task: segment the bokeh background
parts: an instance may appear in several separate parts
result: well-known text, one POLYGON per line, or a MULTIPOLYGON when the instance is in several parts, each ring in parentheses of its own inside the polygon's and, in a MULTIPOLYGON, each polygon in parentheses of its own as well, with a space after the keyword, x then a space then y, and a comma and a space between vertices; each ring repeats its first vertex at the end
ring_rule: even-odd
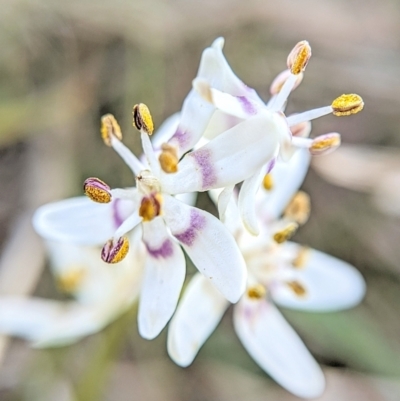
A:
MULTIPOLYGON (((117 117, 125 134, 125 142, 139 154, 139 137, 131 125, 131 107, 140 101, 149 105, 157 127, 167 116, 179 110, 195 76, 202 50, 221 34, 226 39, 225 54, 235 72, 266 100, 270 82, 285 66, 287 54, 297 41, 307 39, 314 50, 303 83, 291 96, 288 111, 300 111, 328 104, 339 94, 357 92, 365 99, 365 110, 356 116, 340 119, 328 116, 314 122, 314 135, 332 131, 341 132, 343 142, 358 145, 384 146, 380 164, 386 166, 385 151, 391 154, 389 167, 382 172, 400 170, 400 95, 400 4, 394 0, 283 0, 278 2, 270 0, 170 0, 69 0, 2 0, 0 16, 0 294, 31 294, 62 299, 46 266, 42 244, 30 226, 30 215, 37 206, 51 200, 81 194, 81 184, 88 175, 101 177, 114 187, 132 185, 131 173, 114 152, 104 146, 99 135, 99 118, 108 111, 117 117)), ((134 308, 103 331, 72 346, 48 350, 33 350, 24 341, 0 338, 0 400, 4 401, 187 400, 193 401, 278 400, 297 400, 266 376, 244 351, 233 331, 229 312, 192 365, 186 369, 177 368, 166 355, 165 330, 155 341, 142 340, 137 333, 136 312, 134 308)), ((400 218, 379 210, 368 195, 331 185, 311 169, 303 186, 312 199, 312 218, 296 235, 296 240, 348 261, 362 271, 368 286, 367 296, 360 306, 341 313, 317 314, 282 310, 326 372, 328 387, 321 400, 400 401, 400 218)), ((381 176, 371 172, 371 179, 380 181, 381 176)), ((400 181, 393 178, 393 188, 399 187, 400 181)))

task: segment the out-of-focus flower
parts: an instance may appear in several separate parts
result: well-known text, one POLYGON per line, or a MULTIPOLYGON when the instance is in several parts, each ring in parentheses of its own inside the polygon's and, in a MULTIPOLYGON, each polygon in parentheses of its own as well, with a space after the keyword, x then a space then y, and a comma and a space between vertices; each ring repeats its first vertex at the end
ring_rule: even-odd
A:
MULTIPOLYGON (((220 69, 228 72, 229 83, 226 90, 222 89, 221 79, 217 79, 219 87, 214 86, 213 82, 204 74, 200 74, 193 82, 194 90, 213 107, 207 107, 207 117, 211 119, 204 134, 204 139, 211 139, 208 143, 185 155, 174 172, 165 178, 164 185, 170 193, 202 191, 218 188, 225 188, 219 208, 223 209, 236 184, 244 181, 239 197, 239 210, 245 226, 251 233, 258 234, 259 229, 256 223, 254 204, 245 198, 254 196, 258 189, 265 174, 272 170, 278 157, 287 160, 293 153, 295 148, 307 148, 312 155, 319 155, 328 153, 340 146, 340 135, 334 132, 322 135, 312 139, 307 137, 311 129, 310 120, 332 113, 337 116, 345 116, 357 113, 363 108, 363 102, 360 96, 353 94, 342 95, 333 101, 331 105, 286 117, 284 112, 289 93, 301 83, 305 68, 311 56, 311 49, 307 41, 302 41, 297 44, 289 55, 287 61, 288 69, 279 75, 271 86, 272 99, 266 104, 258 97, 253 89, 246 86, 233 74, 230 68, 220 69)), ((226 62, 222 55, 222 41, 217 40, 211 48, 225 66, 226 62)), ((191 132, 178 129, 180 143, 193 136, 191 132)), ((202 129, 207 119, 202 116, 202 129)), ((193 147, 195 141, 189 141, 193 147)))
POLYGON ((243 258, 231 234, 219 220, 207 212, 183 203, 164 190, 161 166, 171 160, 158 160, 149 138, 153 131, 153 125, 150 113, 145 105, 141 104, 134 107, 134 124, 141 132, 141 138, 148 165, 147 167, 123 144, 120 127, 112 115, 107 115, 102 118, 102 135, 106 144, 113 147, 134 173, 137 187, 124 189, 113 189, 97 178, 90 178, 85 181, 84 188, 86 194, 91 200, 83 197, 65 201, 39 211, 35 219, 36 227, 43 236, 49 235, 47 222, 57 220, 59 224, 51 226, 52 236, 61 241, 77 244, 98 245, 104 243, 101 256, 106 263, 117 263, 124 259, 129 253, 130 242, 126 234, 140 225, 143 237, 135 239, 145 245, 146 252, 143 282, 141 286, 138 320, 140 335, 149 339, 156 337, 166 324, 174 312, 184 280, 186 263, 181 245, 195 265, 229 301, 236 303, 245 290, 246 270, 243 258))
POLYGON ((374 202, 379 209, 385 213, 389 214, 400 215, 400 154, 398 149, 377 146, 353 145, 345 144, 339 151, 322 159, 314 159, 313 166, 318 173, 328 181, 336 185, 353 190, 371 194, 374 202))
MULTIPOLYGON (((225 222, 235 237, 247 264, 248 278, 246 292, 234 308, 233 318, 235 330, 243 345, 255 361, 279 383, 289 391, 301 397, 312 398, 320 395, 324 388, 324 377, 322 371, 298 336, 283 317, 273 303, 290 308, 312 311, 333 311, 351 307, 359 303, 365 292, 365 283, 358 271, 347 263, 315 250, 285 241, 294 233, 298 224, 302 224, 307 220, 310 206, 308 197, 302 191, 293 196, 304 177, 310 157, 305 150, 299 150, 288 163, 278 163, 269 177, 265 177, 265 191, 259 195, 257 206, 262 224, 260 235, 254 238, 241 226, 235 201, 231 197, 225 212, 225 222), (282 219, 275 219, 283 213, 282 219)), ((187 366, 192 362, 200 348, 217 326, 229 304, 201 275, 197 274, 188 285, 169 327, 168 338, 168 353, 179 366, 187 366)))
MULTIPOLYGON (((99 331, 129 308, 138 299, 144 263, 144 247, 138 240, 140 236, 140 229, 136 229, 130 236, 135 250, 119 264, 112 268, 99 258, 99 247, 81 246, 51 240, 51 225, 55 230, 60 221, 56 219, 42 223, 48 226, 46 245, 48 250, 50 264, 59 290, 75 298, 75 300, 63 301, 52 300, 35 297, 0 297, 0 333, 17 336, 28 340, 38 347, 65 345, 76 341, 85 336, 99 331)), ((72 201, 68 200, 63 202, 43 206, 42 211, 68 205, 72 201)))

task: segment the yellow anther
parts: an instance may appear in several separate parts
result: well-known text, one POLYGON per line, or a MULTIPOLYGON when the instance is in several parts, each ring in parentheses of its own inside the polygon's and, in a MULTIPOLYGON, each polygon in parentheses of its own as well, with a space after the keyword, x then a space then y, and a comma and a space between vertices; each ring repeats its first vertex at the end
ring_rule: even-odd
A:
POLYGON ((260 284, 257 284, 253 286, 249 288, 248 287, 247 294, 250 299, 257 300, 264 298, 265 298, 267 292, 265 287, 264 286, 260 284))
POLYGON ((166 143, 164 143, 161 148, 162 148, 162 151, 159 157, 159 159, 160 165, 163 171, 167 173, 174 173, 178 171, 178 164, 179 160, 177 154, 176 148, 166 143))
POLYGON ((132 114, 133 114, 133 124, 138 130, 142 130, 146 132, 148 135, 152 135, 154 128, 153 121, 151 116, 150 111, 146 105, 142 103, 141 103, 134 106, 132 114))
POLYGON ((276 232, 273 237, 274 241, 279 244, 280 244, 286 241, 292 237, 295 233, 298 228, 298 224, 294 222, 290 222, 285 228, 280 231, 276 232))
POLYGON ((302 41, 297 43, 290 53, 287 60, 287 64, 292 74, 297 75, 302 73, 305 69, 311 56, 311 47, 307 41, 302 41))
POLYGON ((121 141, 122 139, 122 133, 119 125, 115 118, 112 114, 105 114, 101 119, 101 135, 104 142, 107 146, 111 146, 111 139, 113 136, 119 140, 121 141))
POLYGON ((310 253, 310 249, 307 247, 301 247, 298 252, 296 256, 292 261, 292 266, 299 269, 303 268, 305 266, 309 259, 310 253))
POLYGON ((340 134, 336 133, 328 133, 330 134, 325 134, 318 137, 314 138, 310 147, 309 150, 312 155, 316 156, 329 153, 333 151, 339 147, 341 143, 341 138, 340 134))
POLYGON ((300 297, 304 297, 307 293, 306 289, 305 288, 302 284, 297 281, 288 281, 290 282, 286 282, 286 283, 288 286, 295 294, 296 295, 300 297))
POLYGON ((57 275, 56 280, 57 288, 62 292, 69 294, 74 293, 78 289, 82 282, 86 273, 84 268, 76 266, 72 266, 64 272, 57 275))
POLYGON ((97 178, 93 177, 85 180, 83 188, 85 195, 95 202, 100 203, 108 203, 112 200, 112 196, 110 191, 110 187, 104 182, 97 178))
POLYGON ((274 185, 273 178, 271 173, 269 173, 265 175, 263 181, 263 185, 264 189, 268 191, 272 190, 272 189, 274 185))
POLYGON ((309 217, 311 208, 310 199, 309 195, 302 191, 298 191, 292 199, 289 204, 286 208, 284 212, 284 217, 294 221, 301 225, 306 223, 309 217))
POLYGON ((141 216, 144 222, 151 221, 156 217, 160 215, 161 211, 162 196, 158 193, 148 195, 144 197, 143 196, 139 210, 139 216, 141 216))
POLYGON ((357 113, 363 109, 364 105, 363 99, 359 95, 355 94, 343 94, 337 98, 333 101, 331 106, 333 110, 333 114, 337 116, 346 116, 357 113))
POLYGON ((101 257, 104 262, 112 264, 118 263, 123 260, 126 256, 129 250, 129 241, 127 237, 122 237, 117 240, 111 239, 105 244, 102 250, 101 257))

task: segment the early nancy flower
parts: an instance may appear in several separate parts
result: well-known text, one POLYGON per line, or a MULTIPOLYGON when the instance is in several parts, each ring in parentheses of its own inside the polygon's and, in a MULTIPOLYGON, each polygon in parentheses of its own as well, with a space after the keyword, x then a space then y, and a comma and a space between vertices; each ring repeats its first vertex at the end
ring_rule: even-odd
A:
MULTIPOLYGON (((246 291, 234 309, 233 317, 235 330, 242 343, 254 360, 280 384, 292 393, 305 398, 312 398, 321 395, 324 389, 324 374, 296 333, 290 326, 273 303, 287 307, 312 311, 332 311, 352 307, 362 299, 365 291, 364 281, 356 269, 344 262, 318 251, 287 241, 299 225, 307 220, 310 208, 308 196, 301 192, 293 196, 303 178, 310 158, 305 149, 295 153, 289 164, 279 162, 267 180, 268 184, 258 200, 257 206, 262 224, 259 237, 252 237, 240 224, 236 202, 231 198, 225 210, 225 222, 235 237, 247 264, 248 276, 246 291), (283 212, 283 218, 277 219, 283 212)), ((190 366, 200 348, 217 326, 229 304, 201 275, 196 274, 189 284, 170 324, 168 335, 168 353, 179 366, 190 366)))

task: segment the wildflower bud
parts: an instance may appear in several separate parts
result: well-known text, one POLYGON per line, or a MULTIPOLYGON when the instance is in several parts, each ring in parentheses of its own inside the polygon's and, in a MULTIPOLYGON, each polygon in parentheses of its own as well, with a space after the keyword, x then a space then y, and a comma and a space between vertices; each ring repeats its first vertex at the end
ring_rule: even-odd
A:
POLYGON ((296 295, 299 297, 304 297, 307 293, 307 292, 305 288, 302 284, 297 281, 293 281, 295 280, 286 282, 287 285, 294 293, 296 295))
POLYGON ((178 171, 178 164, 179 160, 177 154, 176 148, 166 143, 164 143, 161 148, 162 150, 161 155, 160 153, 159 159, 160 165, 163 171, 167 173, 174 173, 178 171))
POLYGON ((309 149, 310 153, 314 156, 325 155, 330 153, 337 149, 341 143, 341 138, 340 134, 336 133, 329 133, 316 137, 312 142, 309 149))
POLYGON ((129 243, 128 238, 124 236, 117 240, 111 239, 106 243, 102 249, 101 257, 104 262, 112 264, 117 263, 123 260, 126 256, 129 250, 129 243))
POLYGON ((294 235, 298 228, 298 224, 294 222, 291 222, 284 228, 280 231, 276 232, 273 237, 274 241, 279 244, 283 243, 289 239, 294 235))
POLYGON ((305 71, 305 69, 311 56, 311 47, 307 41, 302 41, 297 43, 290 53, 287 59, 287 65, 293 75, 297 75, 305 71))
POLYGON ((153 220, 155 217, 159 216, 161 212, 161 208, 162 198, 159 193, 154 193, 143 197, 141 203, 139 210, 139 216, 141 216, 144 222, 153 220))
POLYGON ((80 267, 70 267, 67 271, 57 274, 56 281, 57 286, 60 291, 65 293, 70 294, 74 293, 79 287, 85 275, 85 270, 80 267))
POLYGON ((264 189, 268 191, 272 190, 272 189, 274 185, 273 178, 271 173, 269 173, 265 175, 263 179, 263 185, 264 189))
POLYGON ((359 95, 355 94, 344 94, 337 98, 333 101, 331 106, 333 110, 333 114, 337 116, 346 116, 357 113, 363 109, 364 105, 363 99, 359 95))
POLYGON ((148 135, 152 135, 154 128, 153 121, 150 112, 148 108, 145 104, 141 103, 136 105, 133 108, 133 124, 138 130, 142 130, 148 134, 148 135))
POLYGON ((101 119, 101 135, 104 142, 107 146, 111 146, 111 138, 114 137, 119 140, 121 141, 122 139, 122 133, 119 125, 115 118, 112 114, 105 114, 101 119))
POLYGON ((306 121, 299 123, 289 128, 293 136, 297 137, 301 137, 304 138, 308 137, 311 131, 312 125, 310 121, 306 121))
POLYGON ((301 247, 298 252, 294 259, 292 261, 292 266, 298 269, 300 269, 304 267, 308 261, 309 259, 310 253, 310 249, 307 247, 301 247))
POLYGON ((306 223, 309 217, 310 213, 310 199, 309 195, 302 191, 298 191, 292 199, 289 204, 286 208, 284 212, 284 217, 288 219, 292 220, 301 225, 306 223))
POLYGON ((112 200, 111 189, 106 183, 99 179, 94 177, 92 177, 85 180, 83 187, 85 195, 89 197, 93 201, 99 203, 108 203, 112 200))
MULTIPOLYGON (((273 81, 270 87, 270 91, 271 95, 277 95, 281 90, 284 84, 289 77, 292 71, 288 70, 284 70, 280 74, 279 73, 273 81)), ((300 84, 302 81, 304 75, 305 74, 301 73, 297 75, 295 83, 292 89, 292 91, 296 89, 300 84)))
POLYGON ((265 298, 266 294, 266 289, 263 285, 259 284, 257 284, 253 286, 248 288, 247 293, 247 295, 250 299, 257 300, 264 298, 265 298))

